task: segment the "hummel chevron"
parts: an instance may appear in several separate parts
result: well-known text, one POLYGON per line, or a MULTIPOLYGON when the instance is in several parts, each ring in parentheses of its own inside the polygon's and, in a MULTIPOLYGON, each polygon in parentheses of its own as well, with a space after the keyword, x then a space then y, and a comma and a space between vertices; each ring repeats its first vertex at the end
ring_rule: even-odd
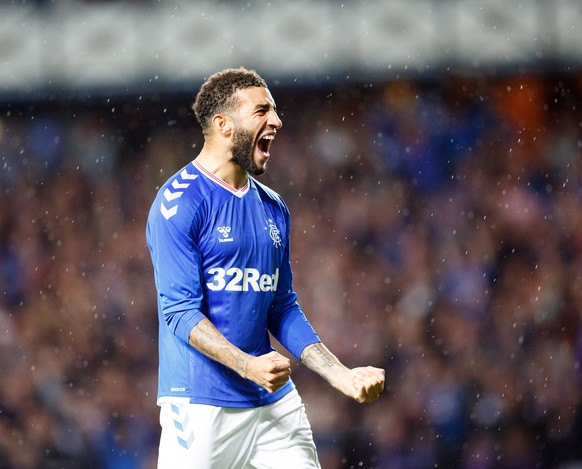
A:
POLYGON ((170 207, 168 210, 163 203, 161 203, 160 210, 165 219, 168 220, 177 213, 178 207, 177 205, 170 207))
POLYGON ((164 195, 167 201, 171 201, 175 199, 180 197, 183 193, 182 191, 172 192, 167 188, 166 188, 164 192, 164 195))
POLYGON ((182 189, 186 188, 191 184, 189 183, 179 183, 176 179, 172 181, 172 187, 174 187, 176 189, 182 189))
POLYGON ((198 176, 199 175, 193 174, 189 174, 185 169, 180 173, 180 177, 185 180, 195 180, 198 176))
MULTIPOLYGON (((184 189, 189 188, 190 182, 179 182, 178 179, 174 179, 171 184, 172 188, 177 190, 174 191, 169 188, 165 189, 163 194, 166 200, 170 202, 182 196, 183 191, 177 189, 184 189)), ((160 205, 160 211, 166 220, 177 214, 178 205, 166 207, 163 202, 160 205)), ((188 173, 186 169, 183 169, 180 173, 179 178, 183 181, 194 181, 199 175, 188 173)))

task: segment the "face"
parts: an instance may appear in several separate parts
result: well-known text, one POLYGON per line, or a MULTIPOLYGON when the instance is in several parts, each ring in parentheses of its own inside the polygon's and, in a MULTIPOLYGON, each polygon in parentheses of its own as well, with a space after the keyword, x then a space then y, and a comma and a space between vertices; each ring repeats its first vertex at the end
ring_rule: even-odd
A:
POLYGON ((275 103, 268 89, 260 87, 254 87, 237 91, 237 97, 240 102, 239 110, 233 115, 234 127, 232 146, 232 161, 253 176, 264 174, 270 155, 270 147, 278 129, 283 125, 277 114, 275 103))

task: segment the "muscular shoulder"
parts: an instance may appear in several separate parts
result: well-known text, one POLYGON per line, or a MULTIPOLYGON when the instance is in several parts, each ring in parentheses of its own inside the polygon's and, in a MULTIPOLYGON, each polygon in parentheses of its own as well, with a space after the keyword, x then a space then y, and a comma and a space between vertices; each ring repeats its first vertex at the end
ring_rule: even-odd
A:
POLYGON ((287 208, 285 203, 283 199, 277 192, 253 178, 252 182, 263 197, 276 203, 286 210, 287 208))
POLYGON ((159 190, 150 210, 149 219, 149 223, 170 223, 187 230, 191 225, 196 214, 202 205, 210 190, 194 165, 190 163, 172 175, 159 190))

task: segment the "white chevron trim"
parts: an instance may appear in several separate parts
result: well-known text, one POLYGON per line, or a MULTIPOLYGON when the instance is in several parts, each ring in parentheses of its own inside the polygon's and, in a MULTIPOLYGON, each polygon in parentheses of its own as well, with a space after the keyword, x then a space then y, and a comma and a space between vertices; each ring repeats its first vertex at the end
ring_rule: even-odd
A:
POLYGON ((165 219, 168 220, 177 213, 178 207, 177 205, 170 207, 168 210, 163 203, 161 203, 160 208, 160 210, 165 219))
POLYGON ((167 201, 171 201, 182 196, 183 192, 182 191, 174 192, 170 191, 167 187, 164 192, 164 197, 165 197, 167 201))
POLYGON ((175 178, 172 182, 172 187, 174 187, 176 189, 184 189, 188 187, 189 187, 190 183, 179 183, 175 178))
POLYGON ((185 180, 194 180, 199 176, 195 174, 190 174, 185 170, 187 169, 183 169, 180 174, 181 178, 185 180))

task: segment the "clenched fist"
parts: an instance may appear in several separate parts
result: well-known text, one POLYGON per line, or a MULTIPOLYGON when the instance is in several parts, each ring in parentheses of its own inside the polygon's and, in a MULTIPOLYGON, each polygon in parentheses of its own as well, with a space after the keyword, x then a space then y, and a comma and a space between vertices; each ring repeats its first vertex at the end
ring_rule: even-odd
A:
POLYGON ((385 371, 382 369, 369 366, 351 369, 350 372, 353 384, 353 393, 352 397, 359 403, 370 403, 376 400, 384 389, 385 377, 385 371))
POLYGON ((244 377, 253 381, 261 386, 271 394, 283 387, 288 380, 291 372, 290 360, 275 351, 256 357, 250 357, 246 364, 244 377))

